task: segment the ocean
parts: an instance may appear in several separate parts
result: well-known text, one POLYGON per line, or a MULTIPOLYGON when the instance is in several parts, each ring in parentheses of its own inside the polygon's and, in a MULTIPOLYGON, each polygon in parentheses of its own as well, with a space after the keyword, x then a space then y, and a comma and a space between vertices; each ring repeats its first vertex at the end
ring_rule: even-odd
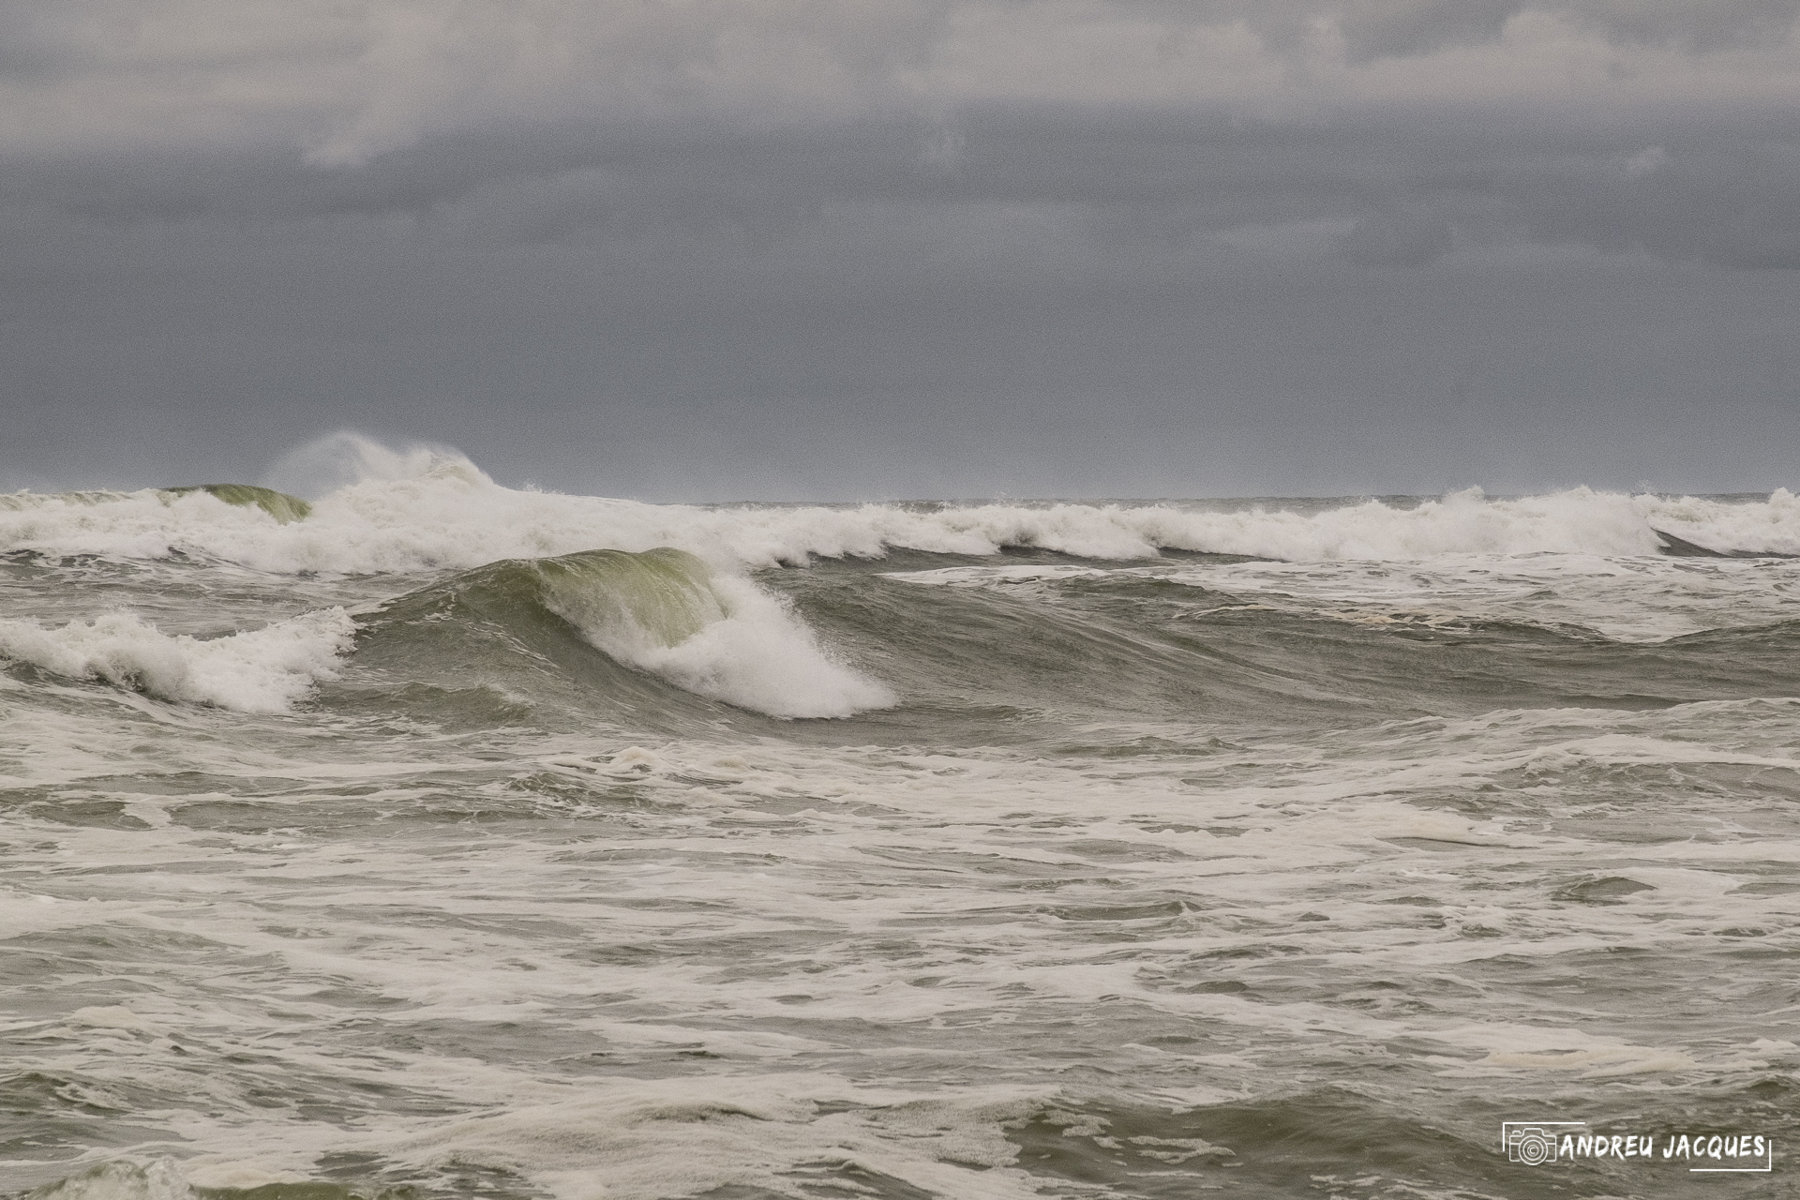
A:
POLYGON ((0 496, 0 1195, 45 1200, 481 1200, 1145 1197, 1481 1198, 1795 1195, 1800 1085, 1800 559, 1800 497, 1563 493, 1525 497, 663 505, 505 488, 455 453, 393 454, 310 502, 249 486, 0 496))

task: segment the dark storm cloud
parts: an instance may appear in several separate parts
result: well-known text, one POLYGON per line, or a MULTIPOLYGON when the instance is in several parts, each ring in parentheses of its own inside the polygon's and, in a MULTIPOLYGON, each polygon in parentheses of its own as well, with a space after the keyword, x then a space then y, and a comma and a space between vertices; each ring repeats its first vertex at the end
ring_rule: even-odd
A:
POLYGON ((0 334, 9 363, 15 477, 76 461, 109 438, 171 471, 272 458, 277 442, 341 423, 468 444, 478 457, 587 487, 586 467, 644 492, 840 491, 871 475, 846 463, 880 457, 887 490, 1299 490, 1455 485, 1492 464, 1539 484, 1500 432, 1577 401, 1589 407, 1587 447, 1619 443, 1603 411, 1673 430, 1683 387, 1740 410, 1793 396, 1793 352, 1760 334, 1800 265, 1800 52, 1793 4, 1412 2, 759 5, 96 3, 0 6, 0 238, 0 334), (1400 478, 1421 453, 1392 447, 1418 435, 1466 454, 1464 463, 1400 478), (1670 335, 1699 323, 1715 332, 1684 361, 1658 358, 1670 335), (1313 478, 1344 442, 1365 442, 1366 470, 1313 478), (671 462, 710 457, 725 475, 673 478, 671 462), (1667 285, 1677 290, 1644 310, 1617 291, 1667 285), (1269 478, 1228 473, 1260 454, 1269 478))
POLYGON ((1213 23, 1236 20, 1244 21, 1276 45, 1289 47, 1303 40, 1326 20, 1341 38, 1353 60, 1414 56, 1449 47, 1495 40, 1503 34, 1508 20, 1532 12, 1559 16, 1616 42, 1646 44, 1673 43, 1693 52, 1777 41, 1793 26, 1798 14, 1790 0, 1711 0, 1703 4, 1671 3, 1667 0, 1546 0, 1349 0, 1336 4, 1296 3, 1279 0, 1199 0, 1193 3, 1145 4, 1169 22, 1213 23))
POLYGON ((959 118, 955 170, 935 170, 926 158, 932 131, 919 121, 872 119, 764 132, 712 127, 544 130, 528 140, 487 135, 447 135, 392 152, 359 168, 320 169, 282 152, 141 157, 36 165, 0 186, 12 200, 104 222, 220 220, 286 222, 402 214, 485 238, 542 241, 594 232, 630 241, 661 235, 682 243, 700 231, 728 226, 768 245, 818 223, 826 206, 950 208, 975 204, 1061 206, 1072 214, 1064 232, 1098 238, 1110 252, 1137 238, 1154 249, 1251 225, 1337 220, 1349 223, 1336 245, 1355 262, 1420 264, 1463 244, 1529 241, 1584 244, 1608 251, 1643 250, 1667 258, 1701 257, 1731 266, 1788 266, 1800 224, 1800 146, 1784 121, 1657 116, 1620 128, 1492 132, 1466 117, 1423 128, 1412 119, 1370 120, 1327 128, 1243 128, 1222 117, 1110 108, 1101 113, 970 107, 959 118))
MULTIPOLYGON (((780 61, 720 62, 731 29, 702 17, 639 23, 614 45, 556 5, 513 23, 542 37, 573 36, 601 68, 628 50, 631 85, 590 95, 520 95, 493 82, 518 65, 522 34, 496 38, 487 62, 478 34, 427 24, 412 55, 415 86, 384 76, 381 30, 296 29, 293 54, 338 45, 342 68, 370 89, 330 111, 329 97, 308 94, 272 116, 246 104, 243 125, 266 119, 271 133, 239 139, 219 134, 216 115, 190 136, 149 134, 136 148, 97 131, 15 151, 1 190, 14 201, 104 221, 271 220, 408 212, 445 220, 464 207, 488 232, 541 240, 601 227, 635 237, 659 225, 675 234, 720 223, 776 238, 832 205, 1047 204, 1084 207, 1088 229, 1115 237, 1193 238, 1253 223, 1346 221, 1336 247, 1356 262, 1422 263, 1460 243, 1531 238, 1759 266, 1784 264, 1792 237, 1797 176, 1792 107, 1750 82, 1734 89, 1730 62, 1693 79, 1698 52, 1669 46, 1733 46, 1791 30, 1794 6, 1722 1, 1699 22, 1687 7, 1627 1, 1542 5, 1364 0, 1345 4, 1063 5, 1069 36, 1091 35, 1103 67, 1091 76, 989 85, 977 68, 928 88, 931 57, 983 39, 955 23, 980 5, 890 4, 815 40, 814 81, 779 78, 780 61), (1619 40, 1661 48, 1661 60, 1609 59, 1594 70, 1643 71, 1677 61, 1682 73, 1639 110, 1629 94, 1539 98, 1530 77, 1504 95, 1464 94, 1465 62, 1439 63, 1431 51, 1492 43, 1520 16, 1554 22, 1564 42, 1596 29, 1589 53, 1619 40), (1282 34, 1330 29, 1360 56, 1423 55, 1416 73, 1372 84, 1258 82, 1259 70, 1330 75, 1282 34), (1199 86, 1135 90, 1109 82, 1148 67, 1115 47, 1122 65, 1108 74, 1101 17, 1140 35, 1161 32, 1162 74, 1192 72, 1199 86), (1211 29, 1225 56, 1183 60, 1181 36, 1211 29), (1221 62, 1246 77, 1239 88, 1205 83, 1221 62), (298 137, 287 126, 316 108, 314 129, 298 137), (1267 36, 1233 46, 1227 33, 1237 27, 1267 36), (702 99, 704 67, 721 76, 702 99), (925 77, 901 89, 895 72, 925 77), (491 87, 485 106, 466 96, 491 87)), ((162 77, 198 55, 166 61, 117 49, 102 76, 162 77)), ((281 41, 244 37, 210 53, 241 71, 281 41)), ((1003 72, 1020 47, 1000 38, 971 64, 1003 72)), ((38 7, 36 41, 68 50, 72 33, 50 38, 38 7)), ((1506 56, 1473 72, 1506 72, 1506 56)))
POLYGON ((1590 0, 1584 3, 1526 3, 1519 0, 1465 0, 1461 3, 1418 2, 1414 0, 1380 0, 1350 6, 1341 24, 1347 47, 1356 59, 1417 55, 1446 47, 1494 40, 1501 35, 1508 21, 1530 10, 1562 16, 1619 44, 1672 44, 1694 52, 1757 45, 1782 38, 1795 22, 1796 10, 1788 0, 1711 0, 1704 4, 1669 3, 1665 0, 1590 0))

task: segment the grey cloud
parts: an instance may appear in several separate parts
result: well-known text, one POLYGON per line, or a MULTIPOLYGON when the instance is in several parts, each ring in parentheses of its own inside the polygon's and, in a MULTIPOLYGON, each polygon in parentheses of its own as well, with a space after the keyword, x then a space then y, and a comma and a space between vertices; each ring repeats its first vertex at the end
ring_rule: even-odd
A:
POLYGON ((1353 0, 1347 3, 1326 6, 1279 4, 1267 8, 1245 6, 1244 17, 1254 26, 1265 29, 1277 46, 1292 47, 1300 43, 1322 14, 1334 18, 1352 62, 1365 62, 1376 58, 1420 55, 1448 47, 1484 42, 1499 37, 1507 20, 1528 6, 1516 0, 1353 0))
POLYGON ((1692 52, 1751 47, 1781 40, 1800 18, 1792 0, 1711 0, 1703 4, 1670 3, 1666 0, 1344 0, 1322 3, 1311 0, 1206 0, 1185 4, 1145 0, 1144 8, 1170 23, 1243 21, 1285 52, 1303 46, 1322 20, 1340 30, 1353 61, 1422 55, 1448 47, 1479 44, 1499 38, 1509 20, 1530 11, 1558 16, 1623 44, 1670 45, 1692 52))
MULTIPOLYGON (((1329 29, 1338 31, 1351 70, 1388 57, 1427 60, 1439 49, 1491 44, 1514 17, 1545 13, 1623 45, 1669 46, 1695 58, 1724 47, 1770 47, 1792 28, 1797 12, 1784 0, 1719 0, 1703 7, 1653 0, 1340 0, 1337 4, 1288 0, 1116 0, 1064 6, 1021 6, 973 0, 894 0, 854 5, 661 6, 552 0, 526 7, 449 5, 401 0, 370 3, 68 0, 55 6, 15 4, 0 9, 0 78, 16 120, 0 124, 0 142, 61 158, 129 150, 284 149, 323 167, 357 167, 423 140, 484 132, 501 138, 555 126, 737 120, 745 130, 910 113, 928 121, 983 102, 1081 103, 1084 96, 1213 108, 1239 119, 1313 119, 1338 104, 1381 105, 1383 96, 1333 84, 1329 29)), ((1456 66, 1421 72, 1390 98, 1458 105, 1464 78, 1456 66)), ((1728 103, 1740 84, 1732 66, 1698 63, 1700 103, 1728 103)), ((1514 71, 1518 101, 1529 100, 1534 81, 1514 71)), ((1627 59, 1614 64, 1622 73, 1661 66, 1627 59)), ((1679 73, 1668 80, 1675 98, 1694 81, 1679 73)))
POLYGON ((1501 219, 1519 223, 1534 241, 1575 241, 1613 252, 1643 250, 1671 259, 1698 257, 1736 268, 1792 266, 1790 247, 1800 230, 1800 145, 1741 136, 1657 144, 1654 170, 1633 171, 1630 164, 1643 158, 1594 155, 1580 158, 1551 156, 1510 166, 1495 178, 1491 193, 1502 204, 1501 219))
MULTIPOLYGON (((485 39, 463 28, 412 42, 302 4, 307 27, 242 28, 217 49, 180 45, 83 56, 68 29, 37 32, 0 55, 0 81, 36 97, 77 76, 89 107, 64 138, 7 142, 0 179, 0 340, 12 470, 95 470, 99 446, 149 481, 252 474, 284 445, 339 425, 458 443, 510 478, 667 497, 986 491, 1316 491, 1575 482, 1584 453, 1630 483, 1656 474, 1657 444, 1773 424, 1800 396, 1790 325, 1800 268, 1800 141, 1777 63, 1755 79, 1706 56, 1786 27, 1792 7, 1721 0, 1709 24, 1683 6, 1599 2, 1547 8, 1618 43, 1685 57, 1666 102, 1629 105, 1607 90, 1536 96, 1498 67, 1467 95, 1449 48, 1490 45, 1522 5, 1507 3, 1144 3, 1072 9, 958 5, 776 6, 760 31, 673 6, 613 31, 604 5, 543 5, 485 39), (1064 37, 1118 67, 982 90, 1007 52, 991 12, 1028 32, 1064 37), (126 105, 153 74, 175 94, 221 80, 231 60, 217 110, 171 108, 171 132, 137 137, 126 105), (1213 82, 1184 36, 1237 19, 1261 35, 1207 43, 1253 104, 1213 82), (1139 95, 1107 72, 1164 69, 1196 87, 1139 95), (1318 16, 1339 20, 1349 61, 1319 61, 1318 16), (537 92, 530 68, 538 51, 575 60, 537 92), (1159 30, 1171 36, 1166 64, 1134 56, 1159 30), (357 65, 376 50, 398 56, 372 74, 357 65), (948 72, 946 47, 975 61, 948 72)), ((1728 446, 1694 459, 1695 483, 1751 485, 1785 453, 1770 439, 1741 463, 1728 446)), ((90 2, 67 11, 101 17, 126 8, 90 2)))
POLYGON ((1692 52, 1753 48, 1778 42, 1792 31, 1800 15, 1791 0, 1711 0, 1704 4, 1668 3, 1664 0, 1588 0, 1584 3, 1553 6, 1619 41, 1673 45, 1692 52))
POLYGON ((170 323, 302 330, 325 339, 453 324, 479 329, 484 303, 535 312, 527 273, 502 287, 492 264, 543 260, 590 312, 600 327, 644 327, 809 290, 872 311, 913 303, 978 287, 1000 308, 1044 291, 1152 294, 1224 271, 1327 270, 1332 260, 1402 272, 1426 270, 1448 253, 1527 244, 1776 270, 1799 266, 1800 153, 1765 130, 1703 117, 1684 129, 1656 123, 1631 131, 1522 131, 1505 138, 1466 123, 1424 131, 1404 120, 1333 128, 1247 127, 1156 111, 968 109, 957 120, 963 143, 953 173, 921 161, 926 123, 865 121, 755 133, 704 124, 622 130, 544 129, 534 137, 461 136, 424 141, 359 168, 317 170, 280 151, 137 165, 54 164, 7 179, 15 217, 0 234, 0 313, 62 321, 81 314, 141 325, 149 303, 170 323), (232 307, 204 316, 206 296, 235 295, 232 307))
POLYGON ((1205 239, 1239 227, 1338 221, 1354 227, 1336 245, 1353 263, 1420 266, 1458 244, 1565 243, 1762 268, 1788 266, 1800 207, 1800 139, 1780 122, 1704 112, 1601 126, 1572 119, 1561 129, 1503 127, 1466 112, 1421 124, 1407 112, 1308 126, 1243 124, 1224 115, 1121 108, 1029 108, 968 105, 957 114, 954 169, 929 161, 926 150, 942 128, 921 118, 867 119, 762 130, 698 121, 593 128, 557 125, 513 135, 465 134, 427 139, 356 168, 312 168, 290 150, 14 164, 0 197, 96 222, 296 222, 407 217, 422 246, 446 238, 493 244, 596 238, 626 257, 715 253, 720 235, 741 255, 826 254, 875 272, 910 270, 925 242, 953 242, 960 214, 994 206, 1064 212, 1052 225, 1019 222, 1013 236, 1048 264, 1086 253, 1092 261, 1204 252, 1205 239), (886 250, 865 244, 831 247, 861 208, 890 224, 886 250))
POLYGON ((1412 267, 1423 266, 1449 251, 1454 243, 1450 223, 1441 214, 1401 210, 1392 210, 1365 216, 1340 240, 1340 249, 1349 260, 1360 265, 1412 267))
POLYGON ((1498 38, 1511 18, 1533 11, 1555 14, 1622 44, 1673 45, 1693 53, 1755 46, 1782 39, 1800 16, 1791 0, 1718 0, 1704 4, 1672 4, 1662 0, 1586 0, 1531 3, 1518 0, 1355 0, 1339 7, 1341 26, 1353 59, 1419 55, 1448 46, 1476 44, 1498 38))

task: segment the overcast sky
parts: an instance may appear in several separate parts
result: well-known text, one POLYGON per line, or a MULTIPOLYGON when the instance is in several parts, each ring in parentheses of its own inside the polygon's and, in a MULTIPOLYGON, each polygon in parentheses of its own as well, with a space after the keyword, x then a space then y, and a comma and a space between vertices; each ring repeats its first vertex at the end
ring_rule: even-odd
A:
POLYGON ((1340 494, 1594 487, 1763 491, 1800 482, 1800 0, 1071 0, 378 0, 0 0, 0 488, 258 479, 288 449, 338 429, 458 446, 504 482, 659 499, 1340 494))

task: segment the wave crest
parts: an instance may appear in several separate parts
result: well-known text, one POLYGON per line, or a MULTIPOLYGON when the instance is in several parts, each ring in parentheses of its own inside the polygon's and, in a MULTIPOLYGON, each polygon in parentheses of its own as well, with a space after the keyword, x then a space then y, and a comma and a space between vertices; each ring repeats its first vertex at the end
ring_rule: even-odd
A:
MULTIPOLYGON (((692 554, 669 546, 638 552, 599 548, 555 557, 502 560, 468 570, 390 602, 375 621, 376 642, 416 647, 441 637, 447 620, 456 631, 459 658, 485 653, 465 640, 482 626, 500 635, 494 642, 516 664, 533 658, 580 675, 571 647, 558 641, 573 635, 620 666, 655 677, 691 694, 780 718, 843 717, 896 702, 891 690, 837 660, 785 602, 746 578, 713 568, 692 554)), ((626 687, 619 694, 620 703, 656 703, 626 687)), ((601 686, 618 689, 625 681, 616 678, 601 686)))
POLYGON ((319 681, 334 677, 341 656, 349 652, 356 626, 341 607, 309 613, 259 629, 210 638, 166 634, 130 613, 120 612, 50 628, 26 620, 0 619, 0 656, 29 664, 56 675, 74 679, 97 679, 172 701, 206 704, 248 713, 285 713, 319 681))
POLYGON ((642 553, 598 549, 532 564, 543 582, 545 606, 575 626, 587 640, 619 661, 650 671, 687 690, 769 715, 793 718, 839 717, 895 703, 889 689, 830 658, 811 630, 777 598, 741 578, 715 574, 699 558, 680 550, 662 546, 642 553))
POLYGON ((1473 489, 1426 500, 1152 502, 689 506, 652 504, 503 487, 454 450, 425 447, 392 450, 353 435, 338 435, 296 453, 314 466, 275 471, 270 480, 298 494, 318 493, 306 518, 276 525, 280 506, 307 502, 275 491, 221 504, 251 490, 242 484, 169 499, 171 492, 30 494, 0 497, 0 550, 148 559, 186 553, 273 572, 355 574, 472 568, 486 562, 564 555, 602 545, 635 552, 673 545, 720 566, 751 569, 804 562, 815 557, 879 557, 897 549, 987 557, 1009 547, 1030 547, 1098 560, 1145 559, 1168 549, 1299 562, 1421 560, 1460 555, 1580 554, 1616 557, 1664 553, 1671 536, 1713 552, 1800 553, 1800 499, 1781 489, 1764 498, 1657 497, 1576 489, 1540 496, 1493 498, 1473 489))

